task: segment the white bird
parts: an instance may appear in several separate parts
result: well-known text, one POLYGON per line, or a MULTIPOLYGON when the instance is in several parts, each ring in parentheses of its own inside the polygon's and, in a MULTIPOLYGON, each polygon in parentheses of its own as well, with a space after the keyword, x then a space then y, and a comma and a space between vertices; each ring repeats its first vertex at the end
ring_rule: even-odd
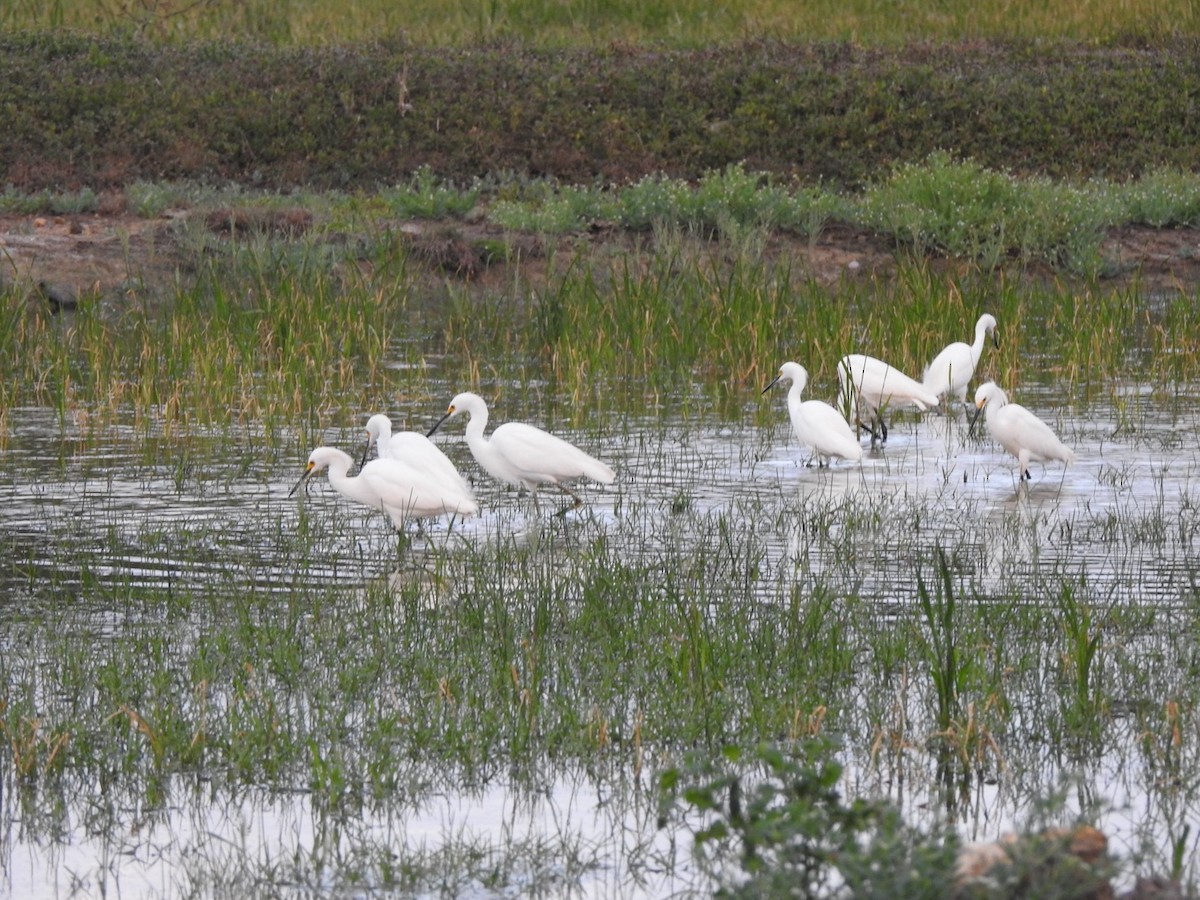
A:
POLYGON ((468 491, 456 491, 444 485, 432 483, 428 477, 416 469, 394 459, 375 459, 364 465, 356 476, 351 477, 347 474, 353 463, 352 457, 339 449, 331 447, 317 447, 310 455, 304 472, 289 493, 289 497, 313 475, 328 468, 328 480, 335 490, 349 499, 387 514, 398 531, 402 530, 406 520, 436 517, 446 514, 475 515, 479 508, 468 491))
POLYGON ((862 459, 862 450, 855 434, 841 414, 829 404, 816 400, 802 401, 801 396, 809 378, 805 368, 794 362, 785 362, 780 368, 778 374, 762 392, 764 394, 779 382, 790 380, 791 384, 787 396, 788 411, 794 431, 800 442, 812 448, 819 461, 818 465, 824 465, 832 456, 855 461, 862 459))
POLYGON ((1060 460, 1069 465, 1075 461, 1075 453, 1063 444, 1047 424, 1021 405, 1009 402, 1006 393, 993 382, 986 382, 977 389, 975 396, 977 410, 975 419, 986 409, 986 421, 989 432, 1004 448, 1018 459, 1020 479, 1030 479, 1028 466, 1030 461, 1060 460))
POLYGON ((424 434, 412 431, 392 432, 390 419, 385 415, 377 414, 371 416, 366 422, 367 443, 360 466, 364 464, 372 446, 378 446, 378 458, 389 458, 398 460, 426 474, 434 481, 464 492, 470 495, 470 487, 452 462, 433 441, 424 434))
POLYGON ((489 415, 485 401, 476 393, 464 392, 453 397, 446 413, 429 431, 430 436, 448 419, 460 413, 469 414, 465 437, 472 454, 481 467, 497 480, 530 490, 536 505, 537 488, 543 484, 553 484, 572 497, 577 508, 583 501, 566 483, 587 477, 607 485, 615 480, 615 473, 611 468, 568 442, 532 425, 512 422, 497 426, 489 438, 484 434, 489 415))
POLYGON ((926 369, 923 376, 924 387, 931 393, 949 399, 953 396, 965 404, 968 385, 980 360, 987 334, 991 333, 994 346, 999 346, 996 334, 997 321, 991 314, 982 314, 976 323, 974 340, 971 345, 961 342, 951 343, 938 354, 926 369))
POLYGON ((871 432, 873 447, 879 435, 874 428, 861 420, 863 409, 878 424, 882 439, 886 443, 888 430, 882 414, 894 405, 914 405, 920 412, 938 405, 938 397, 918 382, 900 372, 882 360, 861 354, 850 354, 840 360, 838 370, 841 396, 848 405, 852 402, 857 428, 871 432))

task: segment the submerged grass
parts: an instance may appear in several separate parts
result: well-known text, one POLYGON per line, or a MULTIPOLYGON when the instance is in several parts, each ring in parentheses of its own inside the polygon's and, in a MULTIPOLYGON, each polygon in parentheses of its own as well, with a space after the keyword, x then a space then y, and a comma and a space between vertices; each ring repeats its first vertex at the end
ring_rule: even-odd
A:
MULTIPOLYGON (((163 803, 173 781, 205 773, 222 790, 248 786, 303 793, 328 812, 399 803, 412 792, 540 784, 561 765, 579 763, 604 781, 637 783, 688 750, 819 735, 837 738, 865 784, 906 783, 951 749, 957 788, 937 801, 958 809, 984 779, 1001 776, 1012 795, 1037 795, 1066 735, 1077 765, 1106 765, 1109 753, 1144 755, 1158 768, 1184 772, 1199 752, 1190 739, 1197 697, 1186 639, 1198 627, 1195 605, 1164 608, 1153 628, 1139 604, 1105 606, 1104 641, 1125 643, 1131 665, 1099 669, 1096 622, 1086 613, 1104 600, 1073 574, 1071 538, 1039 572, 1035 595, 1019 571, 985 585, 968 548, 995 536, 972 504, 949 511, 932 499, 879 498, 875 509, 849 517, 841 499, 813 499, 803 508, 773 489, 712 511, 673 508, 667 496, 625 496, 619 521, 554 520, 490 539, 442 534, 394 579, 371 576, 395 564, 390 539, 363 542, 361 523, 315 505, 295 529, 275 520, 257 561, 193 570, 202 561, 245 559, 242 530, 198 523, 168 551, 174 576, 161 585, 111 566, 127 549, 154 545, 150 527, 137 539, 103 528, 44 568, 36 545, 10 544, 9 559, 42 577, 5 578, 17 607, 51 613, 8 617, 5 640, 22 651, 0 655, 0 768, 33 791, 100 781, 112 802, 163 803), (886 603, 862 576, 877 564, 874 554, 928 556, 946 533, 960 538, 934 569, 914 565, 915 594, 904 603, 904 585, 893 584, 886 603), (793 528, 818 537, 822 522, 863 548, 855 561, 819 563, 780 544, 793 528), (893 522, 940 517, 939 532, 894 536, 893 522), (1158 660, 1151 670, 1131 662, 1149 652, 1158 660), (327 560, 341 557, 344 571, 329 573, 327 560)), ((382 868, 363 877, 382 889, 408 882, 382 868)))
MULTIPOLYGON (((764 224, 732 203, 702 219, 653 224, 646 243, 616 257, 563 246, 483 287, 419 267, 405 244, 374 234, 352 248, 314 235, 294 241, 185 232, 198 268, 152 296, 86 298, 73 313, 52 315, 12 285, 1 292, 0 415, 8 428, 5 470, 35 483, 29 514, 3 532, 0 763, 5 817, 26 813, 46 835, 68 830, 77 797, 103 784, 106 809, 167 808, 181 793, 299 795, 335 823, 367 810, 398 818, 428 795, 509 785, 537 792, 568 768, 643 800, 656 772, 679 765, 685 754, 819 738, 837 741, 848 786, 867 795, 918 796, 952 820, 969 817, 992 780, 1016 809, 1032 806, 1053 781, 1146 771, 1171 848, 1145 843, 1130 868, 1171 866, 1194 883, 1198 873, 1182 857, 1196 759, 1195 564, 1198 504, 1158 492, 1134 512, 1104 504, 1132 475, 1097 461, 1094 502, 992 503, 955 495, 949 480, 990 478, 977 461, 947 472, 941 491, 873 490, 805 494, 765 462, 787 438, 781 412, 757 395, 782 360, 795 357, 813 373, 810 396, 832 398, 837 358, 866 349, 913 373, 986 310, 1000 320, 1001 349, 984 351, 981 376, 1085 409, 1113 403, 1115 422, 1086 423, 1157 453, 1179 438, 1146 433, 1132 396, 1172 405, 1184 423, 1198 370, 1193 298, 1153 298, 1088 282, 1060 286, 913 259, 891 278, 820 285, 770 251, 764 224), (498 401, 497 418, 550 422, 620 460, 622 476, 602 510, 548 521, 520 518, 502 493, 487 497, 497 516, 484 531, 435 531, 399 561, 392 536, 314 493, 296 507, 282 500, 309 446, 357 442, 364 415, 376 408, 432 417, 458 388, 479 388, 498 401), (1165 559, 1185 585, 1153 609, 1130 586, 1165 559), (32 405, 59 423, 35 439, 16 425, 32 405), (753 420, 763 427, 757 445, 722 436, 753 420)), ((536 839, 485 865, 468 839, 400 866, 375 837, 344 857, 295 854, 293 871, 261 871, 252 850, 196 880, 313 878, 333 865, 344 882, 380 891, 492 876, 497 890, 554 884, 536 839)), ((393 207, 453 204, 424 181, 393 207)), ((1084 795, 1078 814, 1099 816, 1104 798, 1084 795)), ((572 846, 577 873, 593 848, 572 846)))

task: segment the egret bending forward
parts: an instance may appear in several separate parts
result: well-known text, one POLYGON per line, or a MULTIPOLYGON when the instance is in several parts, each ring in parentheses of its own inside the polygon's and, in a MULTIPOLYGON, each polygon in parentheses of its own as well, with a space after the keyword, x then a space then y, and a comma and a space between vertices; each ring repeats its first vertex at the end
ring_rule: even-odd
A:
POLYGON ((339 449, 331 447, 318 447, 311 452, 304 472, 289 493, 289 497, 312 476, 327 469, 329 481, 336 491, 349 499, 387 514, 398 531, 402 530, 407 520, 435 517, 446 514, 475 515, 479 508, 468 490, 455 490, 445 485, 432 484, 429 478, 416 469, 394 459, 375 459, 363 466, 357 476, 349 477, 348 472, 353 464, 352 457, 339 449))
POLYGON ((862 451, 854 432, 839 412, 829 404, 816 400, 803 401, 800 397, 809 377, 805 368, 794 362, 786 362, 781 366, 777 375, 763 391, 763 395, 781 381, 792 381, 787 396, 788 411, 794 432, 801 443, 811 447, 818 460, 818 466, 825 465, 832 456, 854 461, 861 460, 862 451))
POLYGON ((883 444, 887 441, 888 429, 882 413, 893 405, 912 405, 922 412, 939 404, 938 397, 918 382, 879 359, 861 354, 850 354, 840 360, 838 370, 841 397, 848 403, 852 402, 857 428, 870 432, 872 448, 881 435, 883 444), (864 408, 879 429, 862 421, 861 413, 864 408))
POLYGON ((1006 393, 994 382, 987 382, 977 389, 975 396, 977 410, 975 419, 986 409, 986 421, 989 432, 1007 451, 1019 460, 1019 478, 1026 481, 1031 477, 1028 468, 1030 461, 1060 460, 1069 465, 1075 461, 1075 453, 1063 444, 1047 424, 1021 405, 1009 402, 1006 393))
POLYGON ((436 483, 471 495, 470 487, 452 462, 435 443, 422 433, 410 431, 392 432, 390 419, 381 413, 370 417, 366 423, 367 443, 360 466, 364 464, 372 446, 378 446, 378 457, 395 459, 425 474, 436 483))
POLYGON ((976 322, 974 342, 969 345, 963 342, 954 342, 945 347, 933 360, 924 372, 923 382, 925 389, 936 396, 954 397, 965 404, 968 385, 979 363, 987 334, 991 334, 994 347, 999 347, 996 331, 997 323, 993 316, 985 313, 976 322))
POLYGON ((566 441, 531 425, 513 422, 503 424, 495 428, 490 438, 484 435, 489 415, 485 401, 477 394, 464 391, 453 398, 446 413, 429 431, 430 436, 448 419, 460 413, 466 413, 469 417, 465 434, 468 447, 479 465, 495 479, 530 490, 536 503, 538 487, 543 484, 553 484, 573 498, 576 508, 584 502, 566 483, 586 477, 608 485, 615 480, 615 473, 610 467, 566 441))

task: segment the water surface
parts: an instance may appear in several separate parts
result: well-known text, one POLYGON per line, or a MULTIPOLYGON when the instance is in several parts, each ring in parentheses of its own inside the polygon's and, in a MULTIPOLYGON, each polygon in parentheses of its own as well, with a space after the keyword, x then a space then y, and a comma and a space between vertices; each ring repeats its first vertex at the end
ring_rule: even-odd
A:
MULTIPOLYGON (((179 650, 207 639, 208 619, 253 600, 245 615, 269 617, 317 586, 347 603, 381 579, 416 587, 423 600, 453 616, 455 591, 438 562, 483 547, 560 541, 549 579, 572 579, 571 542, 608 541, 624 561, 655 573, 723 527, 762 556, 740 594, 713 597, 718 604, 774 604, 810 588, 902 616, 913 614, 919 589, 913 574, 946 553, 960 582, 984 602, 1053 605, 1048 594, 1070 576, 1093 606, 1143 604, 1147 611, 1145 646, 1120 650, 1151 660, 1171 638, 1169 610, 1194 607, 1200 495, 1195 414, 1184 390, 1169 405, 1134 387, 1082 409, 1051 389, 1025 390, 1018 399, 1053 425, 1078 456, 1076 465, 1034 464, 1032 482, 1019 485, 1015 464, 981 427, 971 435, 964 411, 897 415, 887 445, 867 452, 861 465, 809 466, 788 425, 782 395, 747 401, 741 420, 708 422, 652 415, 589 422, 586 434, 555 429, 606 459, 620 472, 616 486, 586 488, 587 507, 552 518, 568 499, 544 490, 538 505, 488 481, 471 461, 460 434, 448 425, 438 440, 475 483, 483 513, 472 520, 430 523, 400 550, 382 517, 344 503, 322 480, 289 499, 305 454, 266 449, 254 429, 165 440, 119 424, 83 440, 44 409, 14 410, 10 443, 0 454, 0 531, 6 562, 0 569, 0 649, 9 678, 39 685, 38 668, 55 662, 54 635, 87 634, 101 653, 119 654, 133 636, 168 635, 179 650), (176 608, 163 597, 191 598, 176 608)), ((405 764, 410 789, 351 812, 319 808, 311 794, 180 778, 163 787, 162 802, 113 809, 99 785, 83 785, 47 823, 23 808, 18 780, 6 775, 0 803, 0 883, 11 896, 99 895, 164 896, 186 889, 234 893, 269 872, 319 889, 338 883, 331 873, 411 856, 442 861, 453 894, 490 896, 490 886, 455 874, 460 856, 521 847, 559 871, 505 871, 504 883, 554 884, 587 896, 657 896, 697 882, 689 860, 690 837, 658 827, 650 753, 645 771, 585 771, 565 760, 545 773, 541 790, 499 774, 472 785, 440 782, 435 766, 405 764)), ((1195 797, 1162 815, 1153 773, 1134 751, 1111 746, 1080 767, 1067 760, 1045 762, 1046 786, 1083 773, 1089 797, 1108 799, 1112 812, 1103 819, 1117 848, 1165 843, 1187 823, 1200 835, 1195 797)), ((1018 819, 1030 797, 999 782, 979 784, 961 816, 970 837, 992 837, 1018 819)), ((847 785, 892 797, 918 816, 928 795, 888 783, 899 770, 851 758, 847 785)), ((349 421, 324 439, 355 454, 362 424, 349 421)), ((930 779, 929 759, 900 754, 895 764, 930 779)))

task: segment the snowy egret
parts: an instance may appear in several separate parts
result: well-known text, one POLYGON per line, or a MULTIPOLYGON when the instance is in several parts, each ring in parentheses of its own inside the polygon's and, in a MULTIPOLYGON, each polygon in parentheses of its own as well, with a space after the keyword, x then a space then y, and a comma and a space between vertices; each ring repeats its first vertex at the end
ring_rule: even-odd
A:
POLYGON ((348 454, 334 447, 317 447, 310 455, 304 472, 289 493, 289 497, 315 473, 328 469, 328 479, 334 489, 349 499, 387 514, 397 530, 401 530, 408 519, 430 518, 446 514, 475 515, 479 509, 469 491, 457 491, 441 484, 432 484, 428 477, 416 469, 394 459, 375 459, 364 465, 356 476, 347 476, 354 459, 348 454))
POLYGON ((976 322, 974 342, 970 345, 963 342, 952 342, 936 356, 924 372, 923 381, 924 387, 932 394, 946 397, 947 401, 954 397, 966 404, 967 388, 981 357, 987 334, 991 334, 994 346, 999 347, 996 331, 997 323, 993 316, 985 313, 976 322))
POLYGON ((808 379, 807 371, 796 362, 786 362, 781 366, 777 375, 763 391, 763 395, 781 381, 792 381, 787 396, 788 409, 793 429, 800 442, 812 448, 821 466, 832 457, 859 461, 862 456, 862 451, 854 432, 839 412, 828 404, 818 400, 802 401, 801 396, 808 379))
POLYGON ((425 434, 411 431, 392 432, 390 419, 381 413, 370 417, 366 423, 367 443, 360 466, 364 464, 372 446, 377 446, 379 458, 396 459, 426 474, 434 481, 469 494, 470 488, 451 460, 425 434))
POLYGON ((615 473, 610 467, 566 441, 529 424, 511 422, 497 426, 489 438, 484 434, 489 415, 485 401, 476 393, 464 392, 453 397, 445 414, 428 432, 430 436, 448 419, 460 413, 468 413, 469 419, 466 429, 466 440, 472 454, 481 467, 498 480, 530 490, 536 503, 538 486, 544 484, 553 484, 572 497, 577 508, 584 501, 565 483, 587 477, 607 485, 615 480, 615 473))
POLYGON ((989 381, 980 386, 975 393, 977 411, 975 418, 986 409, 986 421, 989 432, 1004 448, 1018 459, 1020 479, 1030 479, 1028 465, 1031 460, 1041 461, 1060 460, 1068 464, 1075 462, 1075 454, 1058 439, 1049 426, 1020 404, 1009 402, 1006 393, 995 383, 989 381))
POLYGON ((888 431, 882 412, 894 405, 913 404, 920 412, 938 405, 938 397, 918 382, 881 360, 861 354, 850 354, 840 360, 838 370, 841 396, 848 405, 852 400, 857 428, 871 432, 873 447, 879 435, 874 428, 860 420, 861 412, 864 407, 878 425, 883 443, 887 441, 888 431))

